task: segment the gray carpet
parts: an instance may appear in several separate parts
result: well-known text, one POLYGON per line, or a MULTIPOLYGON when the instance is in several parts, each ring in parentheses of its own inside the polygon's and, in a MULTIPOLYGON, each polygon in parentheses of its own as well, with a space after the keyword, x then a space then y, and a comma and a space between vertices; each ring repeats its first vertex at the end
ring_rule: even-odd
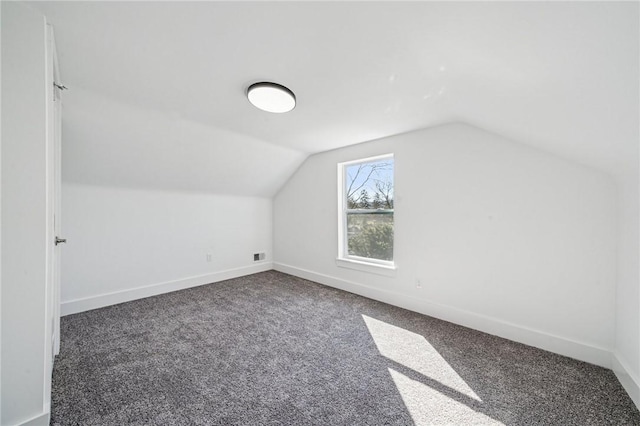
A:
POLYGON ((63 317, 61 350, 54 367, 52 425, 337 425, 486 424, 527 425, 640 425, 640 414, 611 371, 273 271, 63 317))

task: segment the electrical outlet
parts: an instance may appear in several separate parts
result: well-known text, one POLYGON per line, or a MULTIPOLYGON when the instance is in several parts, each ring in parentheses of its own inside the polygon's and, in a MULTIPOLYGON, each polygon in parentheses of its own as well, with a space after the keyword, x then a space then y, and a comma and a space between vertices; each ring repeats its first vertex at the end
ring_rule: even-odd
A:
POLYGON ((422 288, 422 284, 420 280, 421 279, 416 278, 415 283, 415 285, 417 289, 421 289, 422 288))
POLYGON ((213 257, 213 254, 211 253, 207 253, 206 258, 207 262, 211 262, 213 257))

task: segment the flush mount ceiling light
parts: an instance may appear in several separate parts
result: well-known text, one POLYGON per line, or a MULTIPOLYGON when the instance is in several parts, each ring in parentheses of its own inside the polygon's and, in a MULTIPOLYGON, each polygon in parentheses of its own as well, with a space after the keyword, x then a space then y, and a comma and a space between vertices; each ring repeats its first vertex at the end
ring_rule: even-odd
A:
POLYGON ((259 82, 248 87, 247 92, 248 100, 256 107, 267 112, 278 113, 283 113, 288 112, 294 109, 296 104, 296 98, 293 92, 286 87, 276 83, 268 82, 259 82))

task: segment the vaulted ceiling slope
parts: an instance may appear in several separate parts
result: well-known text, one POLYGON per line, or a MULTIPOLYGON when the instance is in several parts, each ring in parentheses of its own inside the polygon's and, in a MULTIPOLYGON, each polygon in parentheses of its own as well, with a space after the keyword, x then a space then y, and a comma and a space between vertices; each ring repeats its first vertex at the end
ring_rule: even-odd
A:
POLYGON ((453 121, 464 122, 616 174, 638 170, 639 64, 638 3, 594 2, 297 2, 32 2, 48 17, 55 30, 63 82, 71 89, 65 96, 65 179, 107 184, 164 185, 211 190, 223 187, 234 193, 271 195, 308 154, 453 121), (247 85, 266 79, 287 85, 298 95, 298 106, 289 114, 269 114, 253 108, 243 95, 247 85))

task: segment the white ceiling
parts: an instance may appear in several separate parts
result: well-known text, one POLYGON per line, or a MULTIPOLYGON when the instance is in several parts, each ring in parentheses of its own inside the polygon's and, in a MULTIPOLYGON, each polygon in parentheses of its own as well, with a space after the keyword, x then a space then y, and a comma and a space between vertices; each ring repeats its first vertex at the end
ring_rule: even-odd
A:
POLYGON ((616 174, 637 169, 639 96, 639 22, 638 3, 584 2, 353 2, 256 2, 46 2, 32 4, 44 12, 54 26, 63 83, 70 88, 64 99, 65 179, 84 182, 204 190, 271 196, 308 154, 453 121, 466 122, 507 137, 616 174), (243 94, 248 84, 264 80, 285 84, 297 94, 298 106, 289 114, 269 114, 252 107, 243 94))

